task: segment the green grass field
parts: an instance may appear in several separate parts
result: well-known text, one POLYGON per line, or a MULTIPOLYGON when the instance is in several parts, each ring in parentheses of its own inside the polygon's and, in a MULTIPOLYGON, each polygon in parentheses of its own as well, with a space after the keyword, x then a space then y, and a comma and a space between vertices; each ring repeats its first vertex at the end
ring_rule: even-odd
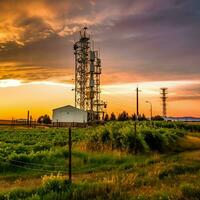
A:
POLYGON ((175 199, 186 200, 191 199, 198 200, 200 196, 200 133, 199 124, 193 125, 178 123, 154 122, 153 124, 148 122, 140 122, 137 126, 137 134, 135 134, 133 122, 130 121, 126 122, 109 122, 104 126, 100 126, 85 128, 73 128, 72 133, 73 148, 72 149, 72 163, 73 183, 69 184, 67 175, 68 167, 68 129, 62 128, 28 128, 0 128, 0 199, 82 199, 131 199, 175 199), (136 147, 137 155, 134 154, 136 147))

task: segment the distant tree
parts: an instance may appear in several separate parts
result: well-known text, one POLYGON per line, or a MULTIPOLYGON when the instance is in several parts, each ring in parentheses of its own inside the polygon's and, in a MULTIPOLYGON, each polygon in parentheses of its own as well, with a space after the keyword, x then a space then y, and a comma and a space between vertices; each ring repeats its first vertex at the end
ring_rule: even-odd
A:
POLYGON ((138 118, 139 122, 140 121, 142 117, 139 113, 138 118))
POLYGON ((138 120, 141 121, 147 120, 146 116, 143 114, 138 116, 138 120))
POLYGON ((134 113, 131 117, 131 119, 135 121, 136 119, 136 114, 134 113))
POLYGON ((113 111, 110 116, 110 120, 113 121, 117 120, 116 119, 116 117, 113 111))
POLYGON ((44 115, 39 117, 37 121, 39 123, 50 124, 51 122, 51 121, 50 117, 46 114, 44 115))
POLYGON ((106 122, 109 121, 109 115, 107 113, 104 118, 105 123, 106 122))
POLYGON ((142 114, 142 120, 147 120, 146 116, 144 115, 146 114, 142 114))
POLYGON ((161 115, 157 115, 153 117, 152 116, 152 120, 159 121, 163 121, 164 120, 163 117, 159 116, 161 115))
POLYGON ((124 111, 118 115, 118 121, 124 121, 129 120, 129 116, 127 112, 125 111, 124 111))
POLYGON ((37 123, 43 123, 43 116, 41 116, 37 119, 37 123))

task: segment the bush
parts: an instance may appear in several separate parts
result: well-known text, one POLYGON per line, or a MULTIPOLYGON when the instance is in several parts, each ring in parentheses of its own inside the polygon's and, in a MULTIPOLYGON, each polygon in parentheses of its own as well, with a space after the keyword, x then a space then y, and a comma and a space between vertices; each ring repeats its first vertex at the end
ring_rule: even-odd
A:
POLYGON ((63 200, 67 199, 76 200, 101 200, 105 199, 110 200, 114 199, 118 200, 129 199, 131 198, 126 194, 122 192, 120 188, 115 186, 116 185, 105 183, 98 183, 84 182, 77 184, 69 184, 69 182, 65 180, 58 176, 51 176, 49 177, 44 177, 43 180, 44 181, 42 187, 39 188, 35 190, 30 191, 22 190, 21 189, 15 190, 9 193, 6 193, 0 194, 0 200, 16 200, 20 199, 35 200, 41 199, 46 200, 52 200, 56 199, 63 200))
POLYGON ((114 150, 114 149, 122 151, 124 150, 132 154, 136 148, 138 152, 148 152, 149 150, 161 152, 171 151, 175 150, 176 143, 179 138, 184 136, 185 132, 183 130, 175 129, 158 128, 156 129, 149 127, 144 123, 137 125, 137 133, 135 133, 134 125, 129 121, 125 122, 110 122, 103 126, 95 128, 92 133, 89 137, 88 148, 92 150, 101 150, 110 149, 114 150))

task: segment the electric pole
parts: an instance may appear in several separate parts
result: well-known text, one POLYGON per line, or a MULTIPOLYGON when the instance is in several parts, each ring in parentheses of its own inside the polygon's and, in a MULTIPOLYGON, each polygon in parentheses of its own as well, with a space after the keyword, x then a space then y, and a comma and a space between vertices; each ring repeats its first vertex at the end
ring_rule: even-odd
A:
POLYGON ((138 120, 139 112, 139 93, 138 95, 139 91, 138 87, 137 85, 136 92, 136 108, 137 118, 138 120))
POLYGON ((135 142, 134 140, 135 146, 134 144, 135 150, 135 154, 137 154, 137 137, 136 139, 137 135, 137 123, 139 116, 139 92, 141 92, 141 89, 140 91, 137 85, 136 92, 136 114, 135 127, 134 126, 135 130, 135 142))
POLYGON ((138 120, 139 118, 139 92, 141 92, 141 89, 140 91, 137 85, 136 92, 136 116, 138 120))

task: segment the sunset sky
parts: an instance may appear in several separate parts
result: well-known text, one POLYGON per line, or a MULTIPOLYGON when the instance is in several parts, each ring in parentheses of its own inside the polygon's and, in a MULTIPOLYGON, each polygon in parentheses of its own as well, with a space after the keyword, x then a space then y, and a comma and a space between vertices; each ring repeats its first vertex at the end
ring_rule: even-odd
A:
POLYGON ((25 118, 28 109, 35 118, 46 113, 51 115, 52 109, 69 104, 74 105, 73 79, 74 73, 73 40, 78 38, 78 32, 80 28, 87 25, 92 36, 95 41, 95 48, 100 49, 103 69, 102 80, 102 97, 108 104, 107 111, 118 113, 125 110, 131 114, 135 112, 135 89, 137 84, 141 90, 140 95, 140 112, 149 115, 149 106, 145 101, 149 100, 153 103, 153 115, 162 113, 159 87, 168 87, 169 93, 167 112, 168 116, 191 116, 200 117, 200 0, 194 0, 28 0, 0 0, 0 115, 0 119, 25 118))

